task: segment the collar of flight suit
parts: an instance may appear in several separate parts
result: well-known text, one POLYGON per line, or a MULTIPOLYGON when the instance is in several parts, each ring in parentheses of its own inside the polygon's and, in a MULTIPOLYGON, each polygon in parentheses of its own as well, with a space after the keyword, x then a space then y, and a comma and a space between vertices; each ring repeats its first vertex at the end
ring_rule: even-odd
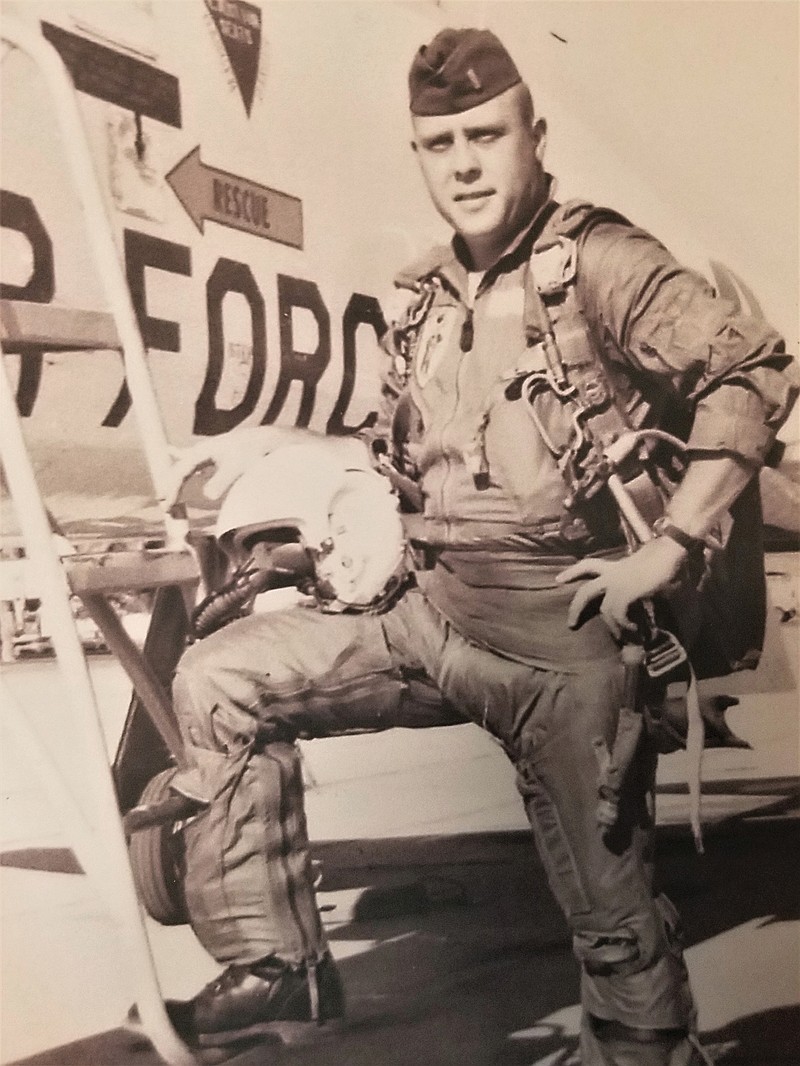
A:
MULTIPOLYGON (((435 246, 426 255, 399 274, 394 281, 398 287, 419 290, 424 281, 436 276, 460 299, 464 300, 467 290, 467 278, 469 270, 469 253, 463 240, 457 233, 448 245, 435 246)), ((560 205, 553 198, 555 180, 547 174, 547 196, 530 221, 523 227, 497 259, 484 273, 477 291, 483 292, 502 271, 513 269, 530 258, 533 243, 539 237, 548 221, 560 205)))

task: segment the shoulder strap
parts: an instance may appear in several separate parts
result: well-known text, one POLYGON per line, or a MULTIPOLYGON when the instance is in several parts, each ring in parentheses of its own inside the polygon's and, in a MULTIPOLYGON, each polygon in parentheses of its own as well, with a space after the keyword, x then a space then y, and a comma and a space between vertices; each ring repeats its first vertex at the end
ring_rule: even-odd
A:
MULTIPOLYGON (((525 323, 529 341, 549 348, 548 362, 563 382, 561 388, 574 396, 575 424, 588 432, 582 451, 574 444, 561 468, 573 500, 590 497, 605 480, 604 451, 608 444, 632 427, 615 399, 613 385, 580 306, 576 283, 580 273, 580 251, 583 240, 595 224, 606 221, 630 225, 622 216, 577 200, 556 211, 532 250, 525 294, 525 323)), ((732 526, 723 550, 715 552, 697 590, 684 585, 669 596, 681 637, 698 678, 722 677, 736 670, 755 668, 763 642, 766 605, 758 480, 754 478, 731 508, 732 526)))
POLYGON ((579 244, 592 226, 606 220, 626 222, 622 217, 582 201, 574 201, 561 207, 554 213, 533 247, 525 282, 524 324, 528 345, 539 347, 543 355, 551 385, 560 397, 572 403, 576 436, 561 468, 572 493, 591 495, 605 478, 604 449, 631 427, 624 413, 615 401, 613 385, 598 351, 579 301, 576 284, 580 268, 579 244))

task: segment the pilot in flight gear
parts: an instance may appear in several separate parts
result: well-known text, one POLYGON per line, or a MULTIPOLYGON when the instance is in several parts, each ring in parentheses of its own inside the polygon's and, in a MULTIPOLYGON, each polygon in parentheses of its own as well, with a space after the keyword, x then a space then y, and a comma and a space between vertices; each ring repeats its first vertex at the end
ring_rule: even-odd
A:
MULTIPOLYGON (((408 531, 419 561, 415 582, 381 613, 327 613, 302 607, 244 618, 196 643, 182 658, 174 684, 175 709, 208 806, 184 828, 186 902, 194 929, 206 949, 229 969, 192 1001, 169 1006, 180 1032, 200 1045, 225 1045, 294 1022, 330 1023, 343 1015, 343 994, 315 904, 296 739, 471 719, 497 737, 516 766, 518 787, 554 894, 566 915, 582 974, 582 1066, 688 1066, 702 1062, 676 912, 653 888, 653 790, 656 756, 646 740, 639 745, 624 782, 618 822, 606 833, 597 824, 598 743, 612 744, 624 691, 620 652, 628 606, 672 584, 688 556, 683 540, 701 542, 761 465, 798 390, 781 338, 717 298, 704 279, 682 268, 659 242, 618 215, 582 203, 558 204, 542 164, 545 128, 508 52, 487 30, 444 30, 415 55, 408 82, 416 153, 434 205, 455 230, 454 240, 399 277, 408 308, 388 330, 383 417, 364 437, 376 467, 414 491, 408 531), (569 438, 568 412, 556 393, 545 389, 529 404, 515 384, 545 370, 542 345, 531 331, 531 302, 569 285, 591 360, 601 360, 631 425, 660 425, 667 409, 686 424, 690 465, 669 506, 667 531, 630 556, 613 501, 602 490, 567 508, 563 442, 569 438)), ((264 427, 266 453, 274 447, 276 427, 264 427)))

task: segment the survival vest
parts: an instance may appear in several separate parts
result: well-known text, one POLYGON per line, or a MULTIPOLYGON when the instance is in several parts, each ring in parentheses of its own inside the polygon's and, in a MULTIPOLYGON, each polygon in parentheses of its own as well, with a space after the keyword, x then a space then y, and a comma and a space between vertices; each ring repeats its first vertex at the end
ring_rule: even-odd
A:
MULTIPOLYGON (((691 428, 691 411, 669 393, 653 398, 653 387, 638 389, 634 371, 609 358, 581 308, 578 289, 581 247, 594 226, 607 221, 630 225, 620 214, 578 200, 554 208, 532 248, 526 280, 523 320, 528 347, 513 373, 496 384, 508 400, 525 402, 565 480, 565 532, 570 527, 577 539, 584 535, 591 511, 606 509, 609 478, 619 476, 649 528, 661 516, 687 465, 681 454, 657 441, 640 448, 619 468, 609 459, 608 449, 625 434, 653 425, 685 441, 691 428), (537 418, 537 397, 546 391, 559 397, 565 414, 558 428, 537 418)), ((664 626, 678 633, 698 678, 720 677, 757 666, 763 645, 766 622, 766 590, 759 480, 754 477, 730 510, 724 535, 694 563, 681 587, 660 600, 664 626)), ((414 474, 402 458, 404 442, 412 438, 416 411, 406 388, 413 352, 413 341, 431 308, 434 292, 431 274, 422 274, 417 281, 417 295, 387 348, 395 359, 395 416, 382 467, 404 499, 408 511, 420 510, 421 496, 414 474)), ((477 439, 472 462, 477 490, 486 464, 483 440, 477 439)))
MULTIPOLYGON (((580 268, 580 247, 593 227, 606 220, 622 221, 621 216, 582 202, 572 202, 556 210, 532 248, 525 293, 525 329, 529 347, 539 352, 539 366, 521 375, 514 385, 535 416, 537 395, 545 389, 555 393, 565 406, 565 436, 560 440, 544 437, 564 476, 566 490, 565 507, 576 514, 594 495, 607 490, 609 478, 619 474, 648 525, 661 515, 686 466, 680 455, 667 453, 659 442, 654 449, 638 449, 628 470, 616 470, 607 453, 610 445, 645 422, 648 413, 621 393, 608 359, 593 336, 579 300, 576 282, 580 268)), ((754 477, 730 510, 730 523, 716 546, 705 551, 678 590, 663 597, 668 626, 678 632, 698 678, 718 677, 757 666, 763 645, 766 620, 766 590, 762 525, 758 478, 754 477)), ((686 421, 667 408, 660 412, 673 429, 686 421)), ((682 425, 682 436, 688 433, 689 425, 682 425)))

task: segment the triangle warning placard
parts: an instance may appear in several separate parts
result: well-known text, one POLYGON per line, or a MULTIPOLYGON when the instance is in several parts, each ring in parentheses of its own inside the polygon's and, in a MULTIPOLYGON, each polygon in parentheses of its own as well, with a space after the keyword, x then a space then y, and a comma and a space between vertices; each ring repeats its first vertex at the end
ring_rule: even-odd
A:
POLYGON ((242 97, 246 111, 249 117, 253 100, 259 64, 261 41, 261 9, 245 0, 205 0, 206 6, 219 33, 242 97))

